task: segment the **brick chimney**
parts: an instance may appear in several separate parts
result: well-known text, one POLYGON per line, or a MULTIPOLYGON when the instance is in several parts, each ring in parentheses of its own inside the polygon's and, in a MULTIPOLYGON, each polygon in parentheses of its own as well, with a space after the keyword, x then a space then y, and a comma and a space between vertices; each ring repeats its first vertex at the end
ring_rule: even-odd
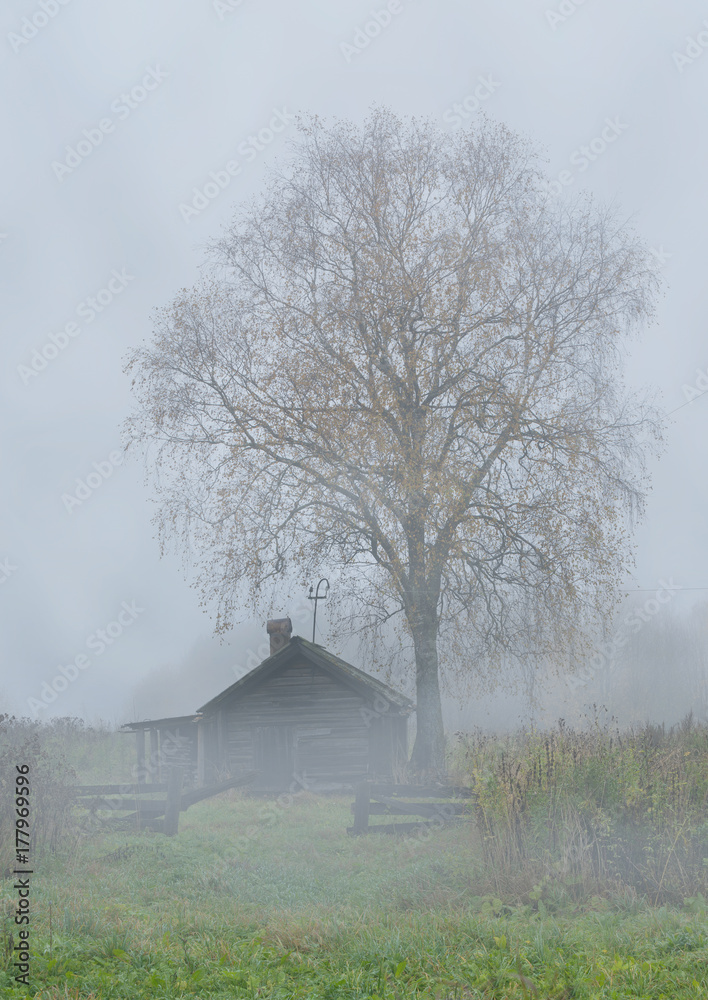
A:
POLYGON ((268 620, 267 625, 267 632, 270 638, 270 656, 276 653, 288 643, 292 635, 292 624, 290 618, 285 618, 268 620))

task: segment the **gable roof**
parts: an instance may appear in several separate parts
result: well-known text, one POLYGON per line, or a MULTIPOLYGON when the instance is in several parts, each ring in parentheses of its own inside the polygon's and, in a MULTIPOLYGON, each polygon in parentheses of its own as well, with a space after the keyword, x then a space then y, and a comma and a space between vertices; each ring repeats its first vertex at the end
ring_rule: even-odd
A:
POLYGON ((413 702, 404 695, 384 683, 329 652, 323 647, 298 636, 293 636, 286 645, 197 710, 201 714, 218 708, 219 704, 236 692, 244 694, 278 669, 298 657, 303 657, 333 677, 340 680, 365 697, 380 696, 400 709, 411 710, 415 707, 413 702))

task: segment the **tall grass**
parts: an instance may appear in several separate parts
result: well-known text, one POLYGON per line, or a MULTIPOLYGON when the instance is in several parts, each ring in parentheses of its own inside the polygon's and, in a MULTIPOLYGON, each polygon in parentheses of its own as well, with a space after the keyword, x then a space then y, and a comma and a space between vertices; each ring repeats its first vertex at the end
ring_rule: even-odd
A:
POLYGON ((484 860, 498 893, 512 890, 515 882, 536 878, 539 890, 554 880, 579 897, 623 885, 658 902, 678 901, 708 890, 708 725, 696 725, 690 716, 671 730, 652 725, 626 730, 596 725, 588 731, 572 731, 561 721, 553 732, 526 730, 503 738, 474 734, 457 734, 451 754, 451 766, 458 781, 472 786, 477 794, 476 821, 484 860))
POLYGON ((6 874, 14 868, 15 840, 15 778, 18 766, 29 765, 30 850, 32 854, 45 850, 55 850, 73 825, 71 811, 75 773, 67 758, 66 743, 68 733, 82 724, 79 720, 65 719, 54 720, 50 725, 3 715, 0 719, 0 872, 6 874))
POLYGON ((77 783, 109 783, 129 780, 135 756, 133 740, 106 723, 88 727, 80 718, 64 717, 46 721, 0 715, 0 875, 13 869, 15 811, 13 797, 17 765, 29 765, 31 850, 35 852, 47 850, 54 852, 61 843, 74 843, 81 832, 88 830, 85 820, 79 822, 74 810, 74 790, 77 783))

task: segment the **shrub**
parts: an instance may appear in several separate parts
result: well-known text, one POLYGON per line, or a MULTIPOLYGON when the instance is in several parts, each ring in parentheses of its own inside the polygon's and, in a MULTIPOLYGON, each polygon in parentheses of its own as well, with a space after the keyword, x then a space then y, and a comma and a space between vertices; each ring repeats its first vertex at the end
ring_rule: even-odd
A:
POLYGON ((30 851, 56 850, 61 841, 75 828, 70 814, 74 795, 75 774, 66 757, 65 748, 67 733, 83 726, 81 720, 66 718, 47 723, 2 715, 0 721, 0 871, 7 876, 15 866, 15 811, 14 794, 16 769, 17 765, 29 765, 30 851))
POLYGON ((669 731, 652 725, 626 731, 595 726, 591 731, 575 732, 561 722, 556 730, 543 733, 526 730, 504 738, 459 734, 451 757, 460 781, 472 785, 476 793, 476 819, 486 865, 498 882, 523 873, 526 879, 558 880, 584 894, 623 884, 651 897, 654 902, 676 900, 708 890, 708 824, 705 817, 708 800, 708 725, 695 725, 690 718, 669 731))

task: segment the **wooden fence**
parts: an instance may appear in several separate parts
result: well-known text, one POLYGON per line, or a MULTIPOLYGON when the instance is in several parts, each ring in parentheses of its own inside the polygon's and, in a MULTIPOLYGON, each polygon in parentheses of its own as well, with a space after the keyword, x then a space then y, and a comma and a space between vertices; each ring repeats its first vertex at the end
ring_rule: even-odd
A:
POLYGON ((185 769, 181 767, 171 767, 167 782, 148 784, 128 784, 84 785, 75 787, 77 805, 92 812, 99 810, 110 810, 128 815, 115 816, 109 821, 115 829, 144 829, 148 827, 173 837, 178 831, 179 814, 198 802, 230 789, 248 785, 259 776, 260 771, 252 771, 213 785, 193 788, 183 791, 185 769), (145 798, 164 792, 165 798, 145 798))
POLYGON ((441 823, 456 822, 470 813, 474 802, 474 794, 470 788, 454 786, 428 786, 361 782, 355 788, 355 801, 351 807, 354 817, 353 826, 346 829, 350 835, 377 833, 403 834, 431 826, 440 827, 441 823), (424 819, 415 822, 369 823, 371 815, 400 816, 420 816, 424 819), (447 801, 416 801, 416 799, 434 799, 447 801))

